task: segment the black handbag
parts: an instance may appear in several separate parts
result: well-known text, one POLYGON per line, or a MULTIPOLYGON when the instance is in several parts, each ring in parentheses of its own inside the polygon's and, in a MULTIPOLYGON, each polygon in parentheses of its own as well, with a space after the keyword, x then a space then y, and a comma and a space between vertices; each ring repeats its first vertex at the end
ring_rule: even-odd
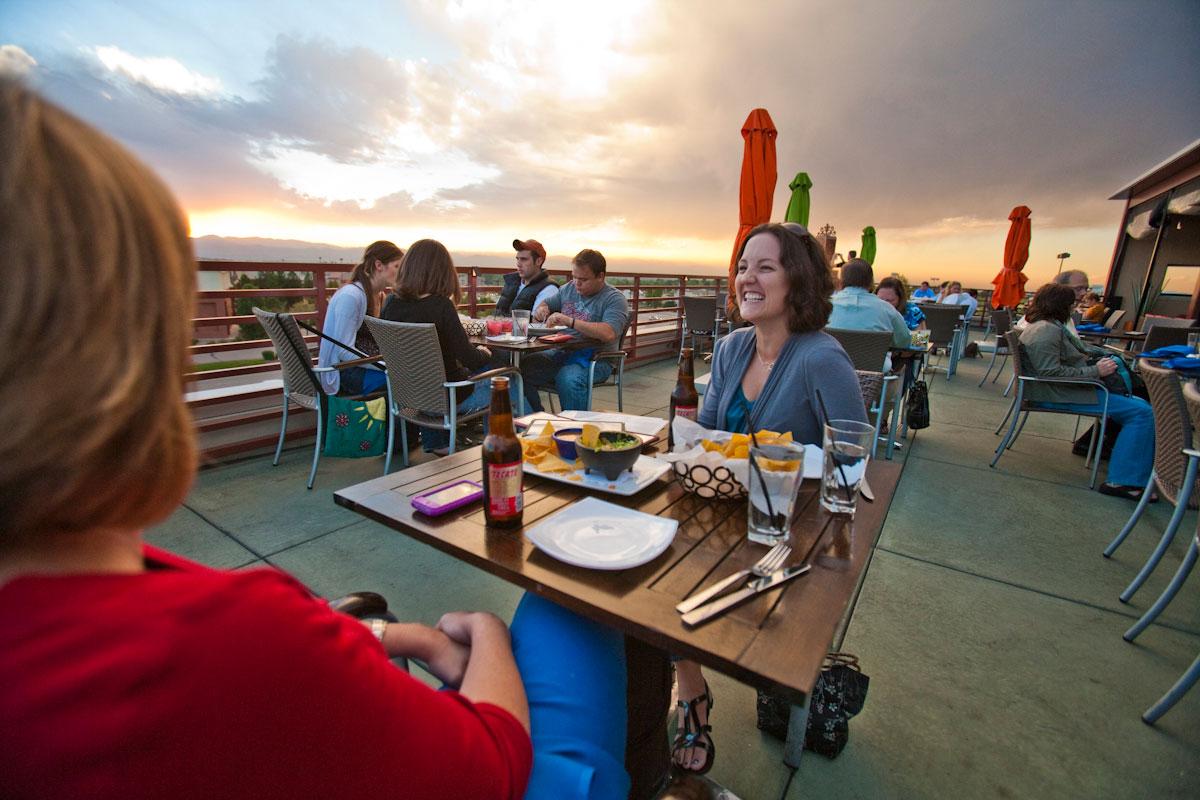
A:
MULTIPOLYGON (((827 656, 811 697, 804 744, 805 748, 834 759, 848 743, 849 729, 848 721, 863 709, 870 678, 862 673, 856 656, 843 653, 831 653, 827 656)), ((757 728, 781 740, 786 740, 791 705, 786 699, 760 690, 757 701, 757 728)))
POLYGON ((929 427, 930 423, 930 413, 927 383, 923 380, 916 380, 910 389, 906 403, 905 414, 908 428, 917 430, 929 427))

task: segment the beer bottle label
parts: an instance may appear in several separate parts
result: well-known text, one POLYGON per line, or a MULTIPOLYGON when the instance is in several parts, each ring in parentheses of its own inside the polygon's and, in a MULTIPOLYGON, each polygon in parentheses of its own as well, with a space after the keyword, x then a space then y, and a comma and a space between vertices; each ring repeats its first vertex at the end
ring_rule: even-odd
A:
POLYGON ((495 516, 508 516, 521 512, 523 507, 523 493, 521 489, 522 475, 522 461, 503 464, 487 464, 487 471, 489 512, 495 516))
POLYGON ((675 406, 674 411, 674 415, 680 417, 690 420, 695 421, 698 415, 698 406, 675 406))

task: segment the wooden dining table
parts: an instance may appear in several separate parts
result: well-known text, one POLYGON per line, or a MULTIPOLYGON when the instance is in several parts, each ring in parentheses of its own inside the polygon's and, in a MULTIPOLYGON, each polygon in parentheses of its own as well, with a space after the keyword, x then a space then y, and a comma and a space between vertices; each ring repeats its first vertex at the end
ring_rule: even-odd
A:
MULTIPOLYGON (((870 462, 866 475, 876 495, 873 503, 860 498, 854 520, 825 512, 818 500, 818 480, 803 481, 788 539, 794 550, 787 564, 811 562, 810 573, 760 595, 695 629, 684 626, 674 606, 689 595, 757 561, 767 549, 748 540, 746 501, 713 501, 688 492, 669 473, 630 497, 603 493, 525 473, 523 526, 530 527, 587 496, 678 521, 678 529, 668 549, 645 565, 616 571, 588 569, 563 563, 536 549, 519 529, 488 528, 478 503, 436 518, 413 510, 411 496, 461 478, 480 478, 481 448, 475 448, 336 491, 334 501, 455 558, 625 634, 627 643, 638 643, 656 656, 629 661, 631 749, 635 751, 633 726, 641 721, 651 733, 644 750, 656 752, 651 769, 666 769, 666 720, 670 688, 667 654, 690 659, 748 685, 778 693, 802 709, 815 684, 831 642, 847 621, 900 476, 901 464, 879 460, 870 462), (640 670, 654 671, 656 679, 636 673, 640 670)), ((803 736, 798 743, 789 738, 787 763, 798 763, 803 736)))
MULTIPOLYGON (((520 369, 522 355, 541 352, 557 348, 576 349, 587 347, 600 347, 603 343, 597 340, 580 336, 566 342, 545 342, 542 337, 529 337, 521 339, 512 339, 490 340, 484 335, 467 336, 471 344, 486 347, 495 352, 507 352, 513 367, 520 369)), ((519 414, 529 413, 526 403, 523 399, 519 414)))

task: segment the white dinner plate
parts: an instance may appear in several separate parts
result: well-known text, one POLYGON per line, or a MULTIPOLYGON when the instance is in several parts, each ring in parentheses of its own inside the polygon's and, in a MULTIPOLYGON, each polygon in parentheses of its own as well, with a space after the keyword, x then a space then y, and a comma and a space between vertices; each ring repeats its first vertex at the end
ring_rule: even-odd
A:
POLYGON ((569 330, 569 326, 563 325, 549 326, 534 324, 530 324, 529 329, 531 335, 538 336, 554 334, 569 330))
POLYGON ((639 566, 653 560, 670 546, 678 526, 678 521, 639 512, 594 498, 588 497, 526 529, 525 534, 532 544, 549 555, 568 564, 592 569, 615 570, 639 566))
POLYGON ((488 335, 485 337, 487 341, 499 343, 515 343, 527 341, 527 337, 511 334, 500 334, 498 335, 488 335))

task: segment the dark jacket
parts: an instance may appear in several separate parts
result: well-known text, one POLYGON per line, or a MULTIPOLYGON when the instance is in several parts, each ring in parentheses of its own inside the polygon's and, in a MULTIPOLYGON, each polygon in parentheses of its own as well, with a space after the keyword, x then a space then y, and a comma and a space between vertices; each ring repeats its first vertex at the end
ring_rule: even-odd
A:
POLYGON ((437 332, 447 379, 451 381, 463 380, 489 363, 489 358, 476 348, 469 340, 453 304, 449 298, 437 295, 416 299, 406 299, 393 294, 389 296, 380 315, 382 319, 398 322, 413 323, 434 323, 437 332))
MULTIPOLYGON (((1069 332, 1064 324, 1049 320, 1040 320, 1030 324, 1021 332, 1020 341, 1026 363, 1036 377, 1101 380, 1098 366, 1089 363, 1091 353, 1078 339, 1069 332)), ((1091 386, 1051 385, 1034 383, 1029 386, 1026 396, 1035 401, 1086 404, 1096 402, 1096 388, 1091 386)))
POLYGON ((510 314, 512 310, 533 310, 533 304, 538 294, 549 284, 557 285, 543 269, 537 276, 522 289, 520 287, 521 275, 516 272, 505 275, 503 288, 496 306, 496 313, 503 316, 510 314))

